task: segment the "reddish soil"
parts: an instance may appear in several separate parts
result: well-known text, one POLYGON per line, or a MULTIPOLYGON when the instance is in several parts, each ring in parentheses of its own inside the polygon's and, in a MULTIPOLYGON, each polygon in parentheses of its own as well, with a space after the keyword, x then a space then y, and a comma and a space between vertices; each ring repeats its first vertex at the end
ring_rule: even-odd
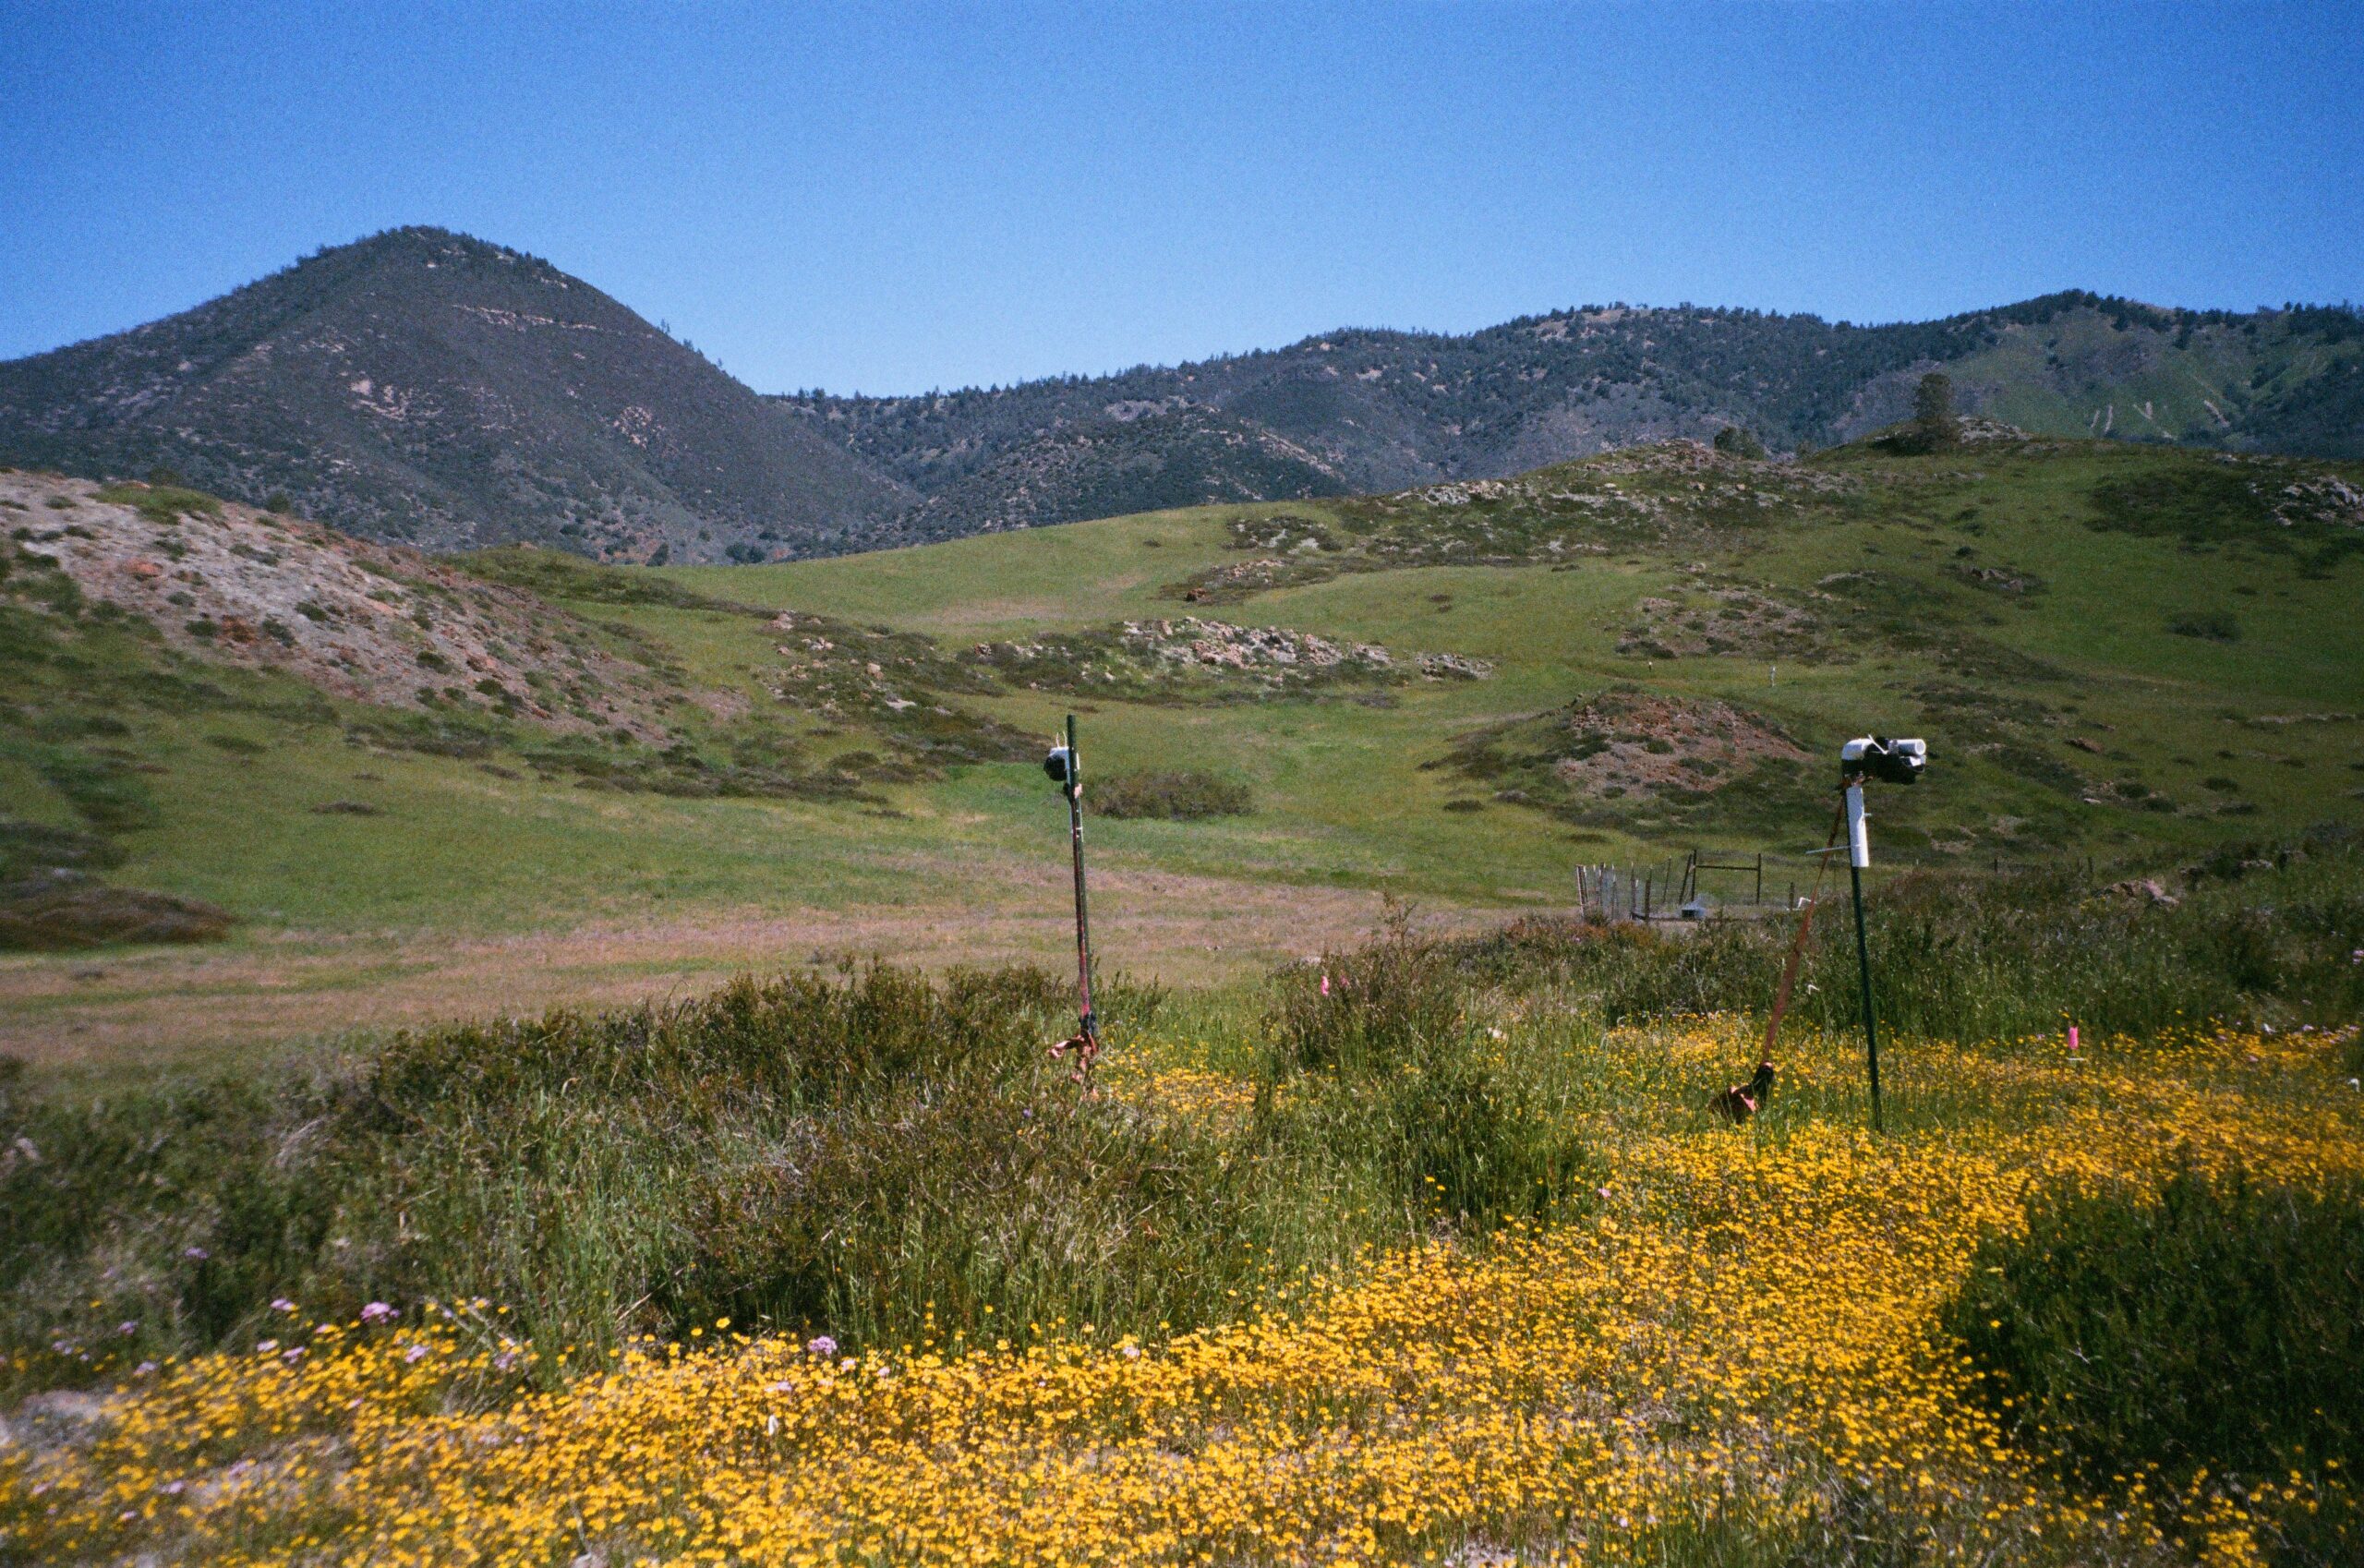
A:
POLYGON ((1695 789, 1712 789, 1764 758, 1805 759, 1807 753, 1739 709, 1717 700, 1689 702, 1642 694, 1609 694, 1591 701, 1567 718, 1578 751, 1556 764, 1561 778, 1586 793, 1677 782, 1695 789))

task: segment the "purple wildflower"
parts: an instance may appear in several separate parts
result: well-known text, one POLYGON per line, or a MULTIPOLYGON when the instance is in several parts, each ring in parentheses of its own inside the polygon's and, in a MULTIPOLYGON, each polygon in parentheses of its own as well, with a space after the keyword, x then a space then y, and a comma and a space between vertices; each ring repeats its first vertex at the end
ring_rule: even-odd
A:
POLYGON ((838 1343, 830 1335, 821 1334, 809 1341, 806 1346, 808 1352, 817 1356, 834 1356, 838 1349, 838 1343))
POLYGON ((361 1311, 361 1321, 369 1324, 380 1324, 392 1321, 398 1314, 397 1309, 383 1301, 374 1301, 366 1305, 361 1311))

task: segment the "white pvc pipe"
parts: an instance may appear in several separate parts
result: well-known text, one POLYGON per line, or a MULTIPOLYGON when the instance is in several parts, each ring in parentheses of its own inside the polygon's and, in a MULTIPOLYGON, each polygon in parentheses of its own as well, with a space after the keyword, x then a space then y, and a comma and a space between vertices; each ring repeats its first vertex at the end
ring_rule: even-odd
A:
POLYGON ((1870 866, 1866 821, 1862 784, 1858 782, 1846 785, 1844 795, 1851 865, 1859 869, 1870 866))

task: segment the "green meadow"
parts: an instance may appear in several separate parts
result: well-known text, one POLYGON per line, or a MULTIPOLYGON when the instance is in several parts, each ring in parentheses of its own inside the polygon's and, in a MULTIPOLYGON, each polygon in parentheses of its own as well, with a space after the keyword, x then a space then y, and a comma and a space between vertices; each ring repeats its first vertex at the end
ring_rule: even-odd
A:
POLYGON ((1034 762, 1067 713, 1077 714, 1091 780, 1177 770, 1247 790, 1245 814, 1091 822, 1111 964, 1192 982, 1254 975, 1403 899, 1446 921, 1569 904, 1578 864, 1658 864, 1695 848, 1773 858, 1772 888, 1793 882, 1827 827, 1829 759, 1862 731, 1924 735, 1934 761, 1922 787, 1876 802, 1878 869, 2071 862, 2164 876, 2215 849, 2364 816, 2364 670, 2352 466, 2059 440, 1984 441, 1928 457, 1860 445, 1762 465, 1676 447, 1610 454, 1507 482, 1381 498, 1201 508, 969 538, 919 549, 766 566, 625 570, 511 549, 459 564, 538 593, 549 615, 608 628, 667 683, 669 749, 604 736, 558 744, 533 725, 457 704, 421 717, 328 699, 287 676, 171 655, 129 615, 45 603, 11 576, 0 772, 11 819, 103 836, 116 882, 219 904, 238 921, 223 945, 0 957, 11 1022, 0 1049, 77 1060, 139 1061, 192 1035, 230 1042, 707 983, 731 971, 874 951, 933 961, 1054 960, 1064 944, 1064 810, 1034 762), (1385 681, 1292 683, 1269 669, 1178 676, 1103 661, 1122 627, 1189 617, 1387 649, 1385 681), (1674 728, 1645 748, 1694 770, 1631 788, 1586 781, 1571 704, 1642 702, 1674 728), (1767 751, 1726 766, 1688 758, 1684 714, 1736 723, 1767 751), (972 650, 1066 638, 1082 652, 1013 673, 972 650), (1483 678, 1417 673, 1421 654, 1483 661, 1483 678))

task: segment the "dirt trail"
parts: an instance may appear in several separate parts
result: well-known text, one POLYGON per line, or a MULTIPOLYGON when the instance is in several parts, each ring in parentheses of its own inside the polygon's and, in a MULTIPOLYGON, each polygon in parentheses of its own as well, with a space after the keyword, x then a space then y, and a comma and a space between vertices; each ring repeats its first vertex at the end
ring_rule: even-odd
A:
MULTIPOLYGON (((571 1007, 609 1007, 701 993, 738 973, 835 964, 843 954, 927 966, 1031 960, 1057 971, 1072 963, 1072 925, 1056 899, 992 908, 953 903, 842 910, 723 909, 663 920, 495 936, 344 936, 293 933, 214 950, 161 949, 0 959, 0 1051, 39 1066, 116 1072, 153 1064, 235 1060, 346 1033, 571 1007)), ((1134 872, 1094 875, 1094 938, 1104 967, 1188 986, 1241 979, 1365 935, 1382 913, 1380 894, 1134 872)), ((1507 912, 1421 905, 1421 924, 1437 928, 1480 926, 1507 917, 1507 912)))

